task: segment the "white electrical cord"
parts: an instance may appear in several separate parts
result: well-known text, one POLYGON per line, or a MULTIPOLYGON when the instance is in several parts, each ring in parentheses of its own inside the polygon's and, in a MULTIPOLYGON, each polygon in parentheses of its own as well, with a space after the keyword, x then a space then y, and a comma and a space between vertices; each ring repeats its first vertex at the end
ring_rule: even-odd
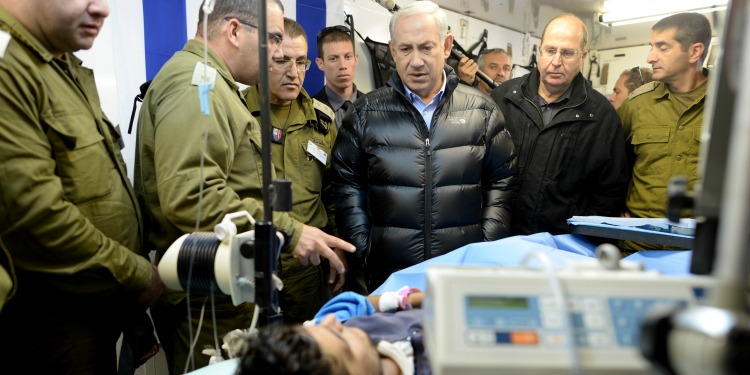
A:
POLYGON ((213 330, 216 352, 215 357, 220 361, 224 359, 221 353, 221 346, 219 345, 218 332, 216 317, 214 297, 213 289, 210 294, 211 298, 211 308, 212 316, 213 330))
MULTIPOLYGON (((187 373, 189 364, 193 362, 193 369, 194 367, 194 351, 198 341, 199 335, 202 325, 205 309, 207 298, 203 304, 201 308, 201 312, 200 314, 199 321, 195 338, 190 337, 191 343, 189 352, 188 357, 186 361, 183 373, 187 373)), ((192 320, 188 320, 188 326, 191 327, 192 325, 192 320)), ((190 308, 189 303, 188 304, 188 308, 190 308)))
POLYGON ((563 315, 563 325, 567 338, 567 352, 571 366, 570 373, 576 375, 583 375, 584 371, 580 362, 576 346, 574 327, 571 314, 568 308, 567 299, 562 284, 557 276, 554 266, 546 253, 536 251, 526 255, 521 262, 521 266, 526 266, 529 261, 533 259, 537 260, 541 265, 544 272, 547 277, 554 299, 560 311, 563 315))
POLYGON ((259 318, 260 310, 257 304, 256 304, 254 308, 253 316, 252 320, 251 325, 248 331, 251 333, 256 329, 256 326, 259 318))
MULTIPOLYGON (((205 306, 205 300, 202 309, 199 324, 194 338, 192 328, 192 318, 190 293, 190 289, 195 252, 191 252, 188 270, 188 280, 186 290, 186 301, 188 321, 188 338, 192 343, 189 355, 185 365, 185 373, 188 368, 188 363, 192 363, 192 368, 195 369, 194 356, 194 348, 199 337, 205 306)), ((209 120, 206 118, 203 140, 201 147, 201 152, 199 174, 199 189, 196 221, 194 233, 200 231, 200 223, 202 212, 202 202, 204 187, 204 165, 208 134, 209 120)), ((203 25, 204 53, 204 77, 208 77, 208 48, 207 44, 208 30, 208 17, 213 11, 216 0, 205 0, 202 9, 204 14, 203 25)), ((213 313, 214 330, 215 342, 218 342, 218 335, 216 335, 215 311, 213 297, 213 292, 211 295, 211 305, 213 313)), ((199 86, 199 96, 201 90, 199 86)))

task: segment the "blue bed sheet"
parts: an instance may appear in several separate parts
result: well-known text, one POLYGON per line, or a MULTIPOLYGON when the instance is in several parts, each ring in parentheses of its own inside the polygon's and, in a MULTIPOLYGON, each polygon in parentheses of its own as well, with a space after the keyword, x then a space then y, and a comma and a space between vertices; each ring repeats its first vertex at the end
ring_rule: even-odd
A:
MULTIPOLYGON (((554 236, 548 233, 539 233, 527 236, 515 236, 491 242, 476 243, 467 245, 444 255, 426 261, 392 274, 385 282, 371 294, 381 294, 386 291, 395 291, 406 285, 424 290, 426 286, 426 269, 432 265, 490 265, 511 267, 520 265, 521 261, 531 252, 540 251, 546 254, 555 266, 560 267, 568 260, 573 261, 595 257, 595 245, 582 236, 573 234, 559 235, 554 236)), ((655 269, 666 275, 688 275, 691 251, 655 251, 642 251, 625 258, 630 261, 637 261, 643 263, 646 269, 655 269)))

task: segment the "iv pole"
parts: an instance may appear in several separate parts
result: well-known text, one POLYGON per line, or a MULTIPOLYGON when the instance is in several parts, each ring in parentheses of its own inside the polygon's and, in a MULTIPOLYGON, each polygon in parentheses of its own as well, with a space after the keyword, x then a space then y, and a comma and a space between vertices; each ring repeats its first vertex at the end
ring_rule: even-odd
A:
POLYGON ((271 173, 272 169, 271 158, 271 133, 269 87, 269 68, 267 18, 266 14, 267 4, 266 0, 258 0, 259 70, 260 68, 258 86, 260 99, 262 164, 263 202, 263 220, 255 223, 255 281, 256 291, 255 302, 262 310, 260 324, 265 324, 282 321, 278 298, 278 291, 274 283, 272 275, 276 272, 277 252, 279 245, 273 220, 273 201, 277 192, 271 182, 271 173))

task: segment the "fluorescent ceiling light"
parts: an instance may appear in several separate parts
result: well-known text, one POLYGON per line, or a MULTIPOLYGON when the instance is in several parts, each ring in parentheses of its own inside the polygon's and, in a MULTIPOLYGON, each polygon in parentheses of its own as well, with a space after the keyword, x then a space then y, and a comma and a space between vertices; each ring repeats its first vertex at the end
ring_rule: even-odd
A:
POLYGON ((608 0, 604 2, 603 10, 599 15, 599 22, 608 26, 618 26, 646 22, 655 22, 667 16, 678 13, 688 12, 708 13, 727 9, 728 0, 683 0, 679 2, 675 2, 662 0, 608 0))

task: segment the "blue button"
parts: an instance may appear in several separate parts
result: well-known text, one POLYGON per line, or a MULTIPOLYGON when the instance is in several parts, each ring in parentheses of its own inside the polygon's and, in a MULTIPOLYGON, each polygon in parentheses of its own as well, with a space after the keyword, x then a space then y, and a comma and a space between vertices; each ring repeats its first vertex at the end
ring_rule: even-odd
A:
POLYGON ((510 340, 510 333, 508 332, 496 332, 496 342, 500 344, 504 343, 508 345, 511 341, 510 340))

